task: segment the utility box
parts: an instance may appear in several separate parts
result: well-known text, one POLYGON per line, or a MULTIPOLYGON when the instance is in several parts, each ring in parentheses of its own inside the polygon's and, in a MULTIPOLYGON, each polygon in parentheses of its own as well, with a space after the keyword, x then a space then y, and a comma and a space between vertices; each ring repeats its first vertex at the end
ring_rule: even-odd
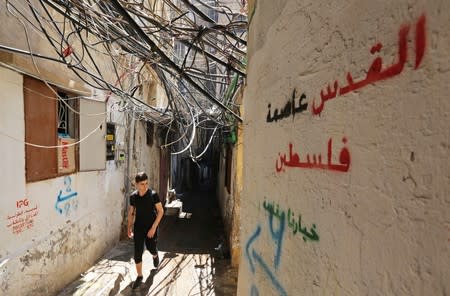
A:
POLYGON ((114 160, 115 158, 116 145, 115 134, 115 124, 113 123, 109 123, 108 121, 107 125, 106 136, 106 160, 114 160))

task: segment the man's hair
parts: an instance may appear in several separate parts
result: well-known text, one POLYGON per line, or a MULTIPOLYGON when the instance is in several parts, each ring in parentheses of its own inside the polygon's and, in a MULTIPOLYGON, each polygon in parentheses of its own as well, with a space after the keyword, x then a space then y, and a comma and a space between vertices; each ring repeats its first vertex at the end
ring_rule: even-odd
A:
POLYGON ((148 177, 146 173, 144 172, 140 172, 136 175, 135 180, 135 182, 138 183, 143 181, 148 180, 148 177))

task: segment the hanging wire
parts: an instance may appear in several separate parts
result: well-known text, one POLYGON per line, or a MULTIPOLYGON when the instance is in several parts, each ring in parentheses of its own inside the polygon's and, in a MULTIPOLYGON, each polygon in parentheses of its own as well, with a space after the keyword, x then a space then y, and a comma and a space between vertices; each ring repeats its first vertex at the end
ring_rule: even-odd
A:
POLYGON ((28 50, 7 47, 0 44, 0 49, 30 55, 37 69, 36 59, 46 59, 66 65, 82 81, 91 87, 107 92, 106 101, 112 93, 121 99, 120 111, 129 112, 132 117, 150 121, 167 128, 165 147, 184 142, 185 148, 171 153, 178 154, 183 153, 190 149, 196 136, 203 130, 213 130, 208 140, 202 141, 206 147, 198 156, 191 154, 193 158, 202 156, 219 130, 230 128, 240 121, 235 94, 245 78, 247 22, 243 1, 223 0, 161 0, 145 1, 129 0, 125 1, 59 0, 7 0, 4 4, 10 14, 23 25, 27 38, 28 50), (166 92, 168 105, 157 107, 147 104, 142 92, 150 71, 155 71, 166 92), (47 40, 54 52, 54 56, 46 56, 33 51, 29 40, 27 28, 34 30, 37 36, 47 40), (178 141, 168 141, 168 133, 179 133, 178 141))

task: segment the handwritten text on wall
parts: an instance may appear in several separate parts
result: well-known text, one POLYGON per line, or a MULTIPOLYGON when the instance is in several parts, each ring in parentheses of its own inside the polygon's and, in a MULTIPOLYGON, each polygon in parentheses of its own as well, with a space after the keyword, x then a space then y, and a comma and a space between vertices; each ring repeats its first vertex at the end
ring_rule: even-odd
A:
POLYGON ((25 198, 26 199, 16 200, 16 212, 11 215, 7 215, 6 220, 7 218, 7 228, 11 229, 13 234, 19 234, 27 230, 32 228, 34 225, 34 218, 39 214, 38 206, 30 207, 29 200, 25 198))

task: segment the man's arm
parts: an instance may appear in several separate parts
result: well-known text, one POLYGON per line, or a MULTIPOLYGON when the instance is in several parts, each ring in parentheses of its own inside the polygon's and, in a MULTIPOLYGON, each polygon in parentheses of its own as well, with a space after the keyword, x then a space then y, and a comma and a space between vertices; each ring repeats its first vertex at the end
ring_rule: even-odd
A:
POLYGON ((134 219, 135 207, 131 205, 130 204, 128 211, 128 221, 127 219, 128 226, 127 231, 128 229, 128 237, 131 238, 133 236, 132 227, 134 223, 134 219))
POLYGON ((153 237, 160 222, 164 214, 164 212, 161 201, 157 203, 156 202, 155 207, 157 211, 157 216, 154 222, 147 235, 148 235, 149 239, 153 237))

